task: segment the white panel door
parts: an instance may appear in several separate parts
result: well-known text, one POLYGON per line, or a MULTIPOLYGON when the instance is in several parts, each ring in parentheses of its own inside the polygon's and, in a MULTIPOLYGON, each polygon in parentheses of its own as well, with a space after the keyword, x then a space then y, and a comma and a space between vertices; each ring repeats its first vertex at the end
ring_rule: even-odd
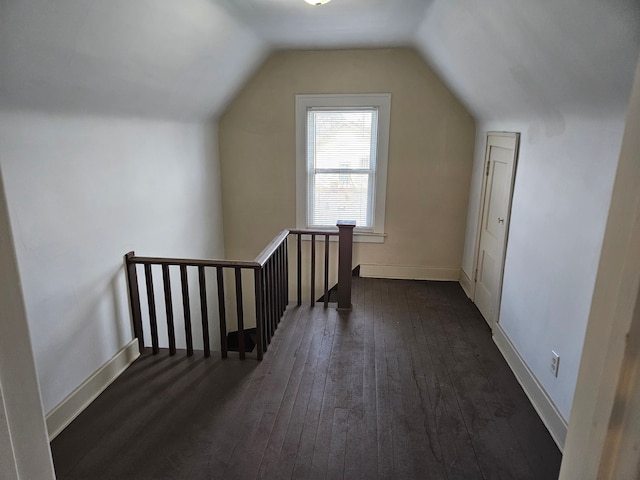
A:
POLYGON ((518 149, 519 133, 488 133, 485 163, 485 172, 478 249, 476 260, 475 285, 474 301, 487 322, 492 328, 498 317, 507 235, 509 222, 513 182, 518 149))

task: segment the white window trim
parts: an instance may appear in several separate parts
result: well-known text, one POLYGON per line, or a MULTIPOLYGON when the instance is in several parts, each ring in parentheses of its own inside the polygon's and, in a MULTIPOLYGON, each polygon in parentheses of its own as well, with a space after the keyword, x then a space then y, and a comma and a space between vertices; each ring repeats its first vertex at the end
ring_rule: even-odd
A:
POLYGON ((323 94, 321 95, 296 95, 296 218, 297 228, 307 228, 307 213, 308 209, 307 200, 308 179, 306 146, 307 110, 314 107, 360 108, 374 107, 378 109, 377 161, 374 194, 374 217, 373 228, 363 231, 357 228, 354 231, 354 241, 377 243, 383 243, 386 235, 384 230, 385 220, 387 174, 389 139, 391 94, 323 94))

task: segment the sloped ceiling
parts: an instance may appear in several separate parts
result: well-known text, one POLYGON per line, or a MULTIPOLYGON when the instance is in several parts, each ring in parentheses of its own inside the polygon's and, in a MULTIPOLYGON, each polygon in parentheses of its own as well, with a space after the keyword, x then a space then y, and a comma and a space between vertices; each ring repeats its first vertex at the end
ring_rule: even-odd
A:
POLYGON ((640 48, 640 0, 484 0, 480 2, 449 0, 434 0, 416 33, 416 45, 477 117, 485 120, 526 116, 555 117, 562 111, 573 111, 579 114, 600 114, 610 111, 621 112, 626 108, 640 48))
POLYGON ((250 28, 237 21, 218 5, 208 0, 183 0, 172 2, 160 0, 0 0, 0 108, 143 116, 189 120, 205 119, 221 110, 267 52, 267 46, 250 28))
POLYGON ((415 45, 479 119, 503 118, 529 112, 551 115, 558 106, 594 111, 625 108, 640 45, 640 1, 632 0, 486 0, 477 3, 466 0, 335 0, 321 7, 309 6, 301 0, 183 0, 176 2, 149 0, 0 0, 0 109, 31 109, 55 112, 85 112, 109 115, 134 115, 197 121, 217 116, 271 50, 282 48, 334 48, 415 45))
POLYGON ((220 4, 225 6, 232 14, 241 19, 266 41, 276 48, 330 48, 392 46, 412 44, 414 35, 432 0, 336 0, 319 7, 310 6, 302 0, 220 0, 220 4))

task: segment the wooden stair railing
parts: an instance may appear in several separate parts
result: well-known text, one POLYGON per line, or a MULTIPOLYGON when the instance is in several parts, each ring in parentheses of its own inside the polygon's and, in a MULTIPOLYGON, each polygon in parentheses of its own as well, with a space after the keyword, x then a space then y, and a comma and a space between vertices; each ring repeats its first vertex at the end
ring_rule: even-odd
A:
POLYGON ((338 279, 338 310, 351 310, 351 265, 354 222, 338 222, 338 231, 310 230, 282 230, 253 261, 182 259, 178 258, 138 257, 133 251, 124 255, 134 333, 141 352, 145 349, 137 265, 143 265, 148 309, 148 321, 153 353, 158 354, 160 346, 152 265, 161 266, 169 350, 170 356, 176 353, 176 329, 174 317, 170 267, 179 267, 186 348, 188 357, 194 354, 188 269, 197 268, 204 356, 209 357, 211 353, 209 337, 209 311, 207 297, 206 269, 215 269, 217 288, 219 327, 222 359, 228 357, 227 333, 227 319, 225 297, 225 270, 233 272, 235 295, 239 357, 244 360, 247 351, 242 279, 244 270, 252 270, 254 282, 257 360, 262 360, 289 302, 289 281, 288 236, 297 236, 297 306, 302 304, 302 247, 303 235, 311 238, 311 268, 310 289, 311 307, 315 304, 315 293, 316 237, 324 237, 324 306, 328 308, 329 260, 329 241, 331 236, 339 236, 338 279))

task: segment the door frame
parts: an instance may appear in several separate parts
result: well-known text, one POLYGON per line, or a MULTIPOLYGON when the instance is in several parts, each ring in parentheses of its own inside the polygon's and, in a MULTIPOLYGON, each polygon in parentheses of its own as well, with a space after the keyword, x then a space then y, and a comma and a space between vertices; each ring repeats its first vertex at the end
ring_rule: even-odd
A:
POLYGON ((499 321, 505 262, 508 243, 509 231, 514 189, 519 155, 521 134, 518 132, 494 131, 488 131, 485 135, 486 139, 485 146, 485 151, 482 172, 482 184, 476 229, 476 235, 474 253, 474 258, 471 282, 471 300, 475 303, 480 247, 482 230, 482 224, 484 212, 488 179, 486 172, 489 160, 490 148, 489 137, 492 136, 512 138, 515 140, 514 153, 514 159, 512 169, 511 182, 509 186, 509 195, 508 206, 505 221, 505 233, 502 257, 500 259, 500 267, 499 282, 496 301, 497 305, 496 310, 495 320, 492 325, 487 322, 492 330, 499 321))

